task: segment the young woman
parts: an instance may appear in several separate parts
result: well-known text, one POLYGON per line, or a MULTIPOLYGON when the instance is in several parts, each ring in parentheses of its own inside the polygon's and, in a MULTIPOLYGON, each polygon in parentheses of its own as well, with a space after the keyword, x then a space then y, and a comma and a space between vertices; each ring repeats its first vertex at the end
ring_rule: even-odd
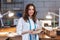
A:
POLYGON ((32 4, 28 4, 25 9, 25 14, 24 12, 23 17, 20 18, 18 22, 18 24, 16 28, 17 29, 17 33, 20 35, 22 35, 22 40, 39 40, 38 34, 39 32, 37 31, 41 29, 40 25, 39 27, 38 19, 36 17, 37 14, 35 6, 32 4))

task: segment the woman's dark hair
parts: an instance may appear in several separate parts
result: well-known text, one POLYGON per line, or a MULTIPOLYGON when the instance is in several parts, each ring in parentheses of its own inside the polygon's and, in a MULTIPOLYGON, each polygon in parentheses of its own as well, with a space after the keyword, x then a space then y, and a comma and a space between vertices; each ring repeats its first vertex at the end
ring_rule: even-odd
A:
POLYGON ((28 11, 30 6, 33 6, 34 10, 34 15, 33 13, 32 18, 35 24, 36 22, 36 13, 37 15, 36 9, 34 5, 35 4, 28 4, 25 9, 25 13, 23 14, 23 18, 25 21, 29 20, 28 16, 29 17, 28 11))

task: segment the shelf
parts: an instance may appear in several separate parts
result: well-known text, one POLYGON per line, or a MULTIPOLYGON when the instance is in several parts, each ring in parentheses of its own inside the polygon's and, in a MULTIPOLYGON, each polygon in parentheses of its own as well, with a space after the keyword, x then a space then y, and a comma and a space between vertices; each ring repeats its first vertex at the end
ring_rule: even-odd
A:
MULTIPOLYGON (((23 10, 23 8, 15 8, 15 7, 10 10, 23 10)), ((0 7, 4 10, 8 10, 9 7, 0 7)))
POLYGON ((23 4, 25 2, 15 2, 7 3, 9 2, 5 2, 0 4, 23 4))

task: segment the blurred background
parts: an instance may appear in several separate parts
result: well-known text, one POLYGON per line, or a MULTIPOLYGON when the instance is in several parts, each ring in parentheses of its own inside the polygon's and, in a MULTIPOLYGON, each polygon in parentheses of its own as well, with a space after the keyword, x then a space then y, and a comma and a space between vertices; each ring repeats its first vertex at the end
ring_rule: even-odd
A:
MULTIPOLYGON (((14 12, 14 16, 10 18, 8 17, 7 16, 7 15, 2 18, 4 22, 4 25, 8 25, 12 26, 17 24, 17 20, 21 17, 24 11, 26 5, 30 3, 32 3, 36 6, 37 12, 37 18, 40 20, 45 20, 46 18, 45 17, 48 13, 49 12, 53 12, 59 15, 60 2, 60 0, 0 0, 0 12, 3 14, 8 11, 10 11, 14 12)), ((59 21, 59 17, 55 17, 55 19, 58 23, 59 21)))

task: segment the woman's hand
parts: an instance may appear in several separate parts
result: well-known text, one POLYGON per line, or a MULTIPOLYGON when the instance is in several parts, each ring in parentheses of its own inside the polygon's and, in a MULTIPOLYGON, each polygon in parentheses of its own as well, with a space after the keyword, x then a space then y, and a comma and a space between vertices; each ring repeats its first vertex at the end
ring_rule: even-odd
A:
POLYGON ((37 34, 37 31, 34 31, 30 34, 37 34))
POLYGON ((44 33, 44 31, 42 30, 34 30, 30 33, 33 34, 37 34, 44 33))
POLYGON ((29 34, 32 34, 33 32, 33 30, 31 30, 30 29, 29 34))
POLYGON ((36 34, 40 33, 40 32, 33 30, 28 33, 32 34, 36 34))
POLYGON ((30 31, 26 31, 22 32, 22 35, 27 34, 27 33, 32 34, 33 30, 28 30, 30 31))
POLYGON ((30 30, 28 31, 24 31, 23 30, 22 35, 32 32, 30 30))
POLYGON ((30 32, 29 30, 29 34, 36 34, 36 31, 31 30, 30 32))

